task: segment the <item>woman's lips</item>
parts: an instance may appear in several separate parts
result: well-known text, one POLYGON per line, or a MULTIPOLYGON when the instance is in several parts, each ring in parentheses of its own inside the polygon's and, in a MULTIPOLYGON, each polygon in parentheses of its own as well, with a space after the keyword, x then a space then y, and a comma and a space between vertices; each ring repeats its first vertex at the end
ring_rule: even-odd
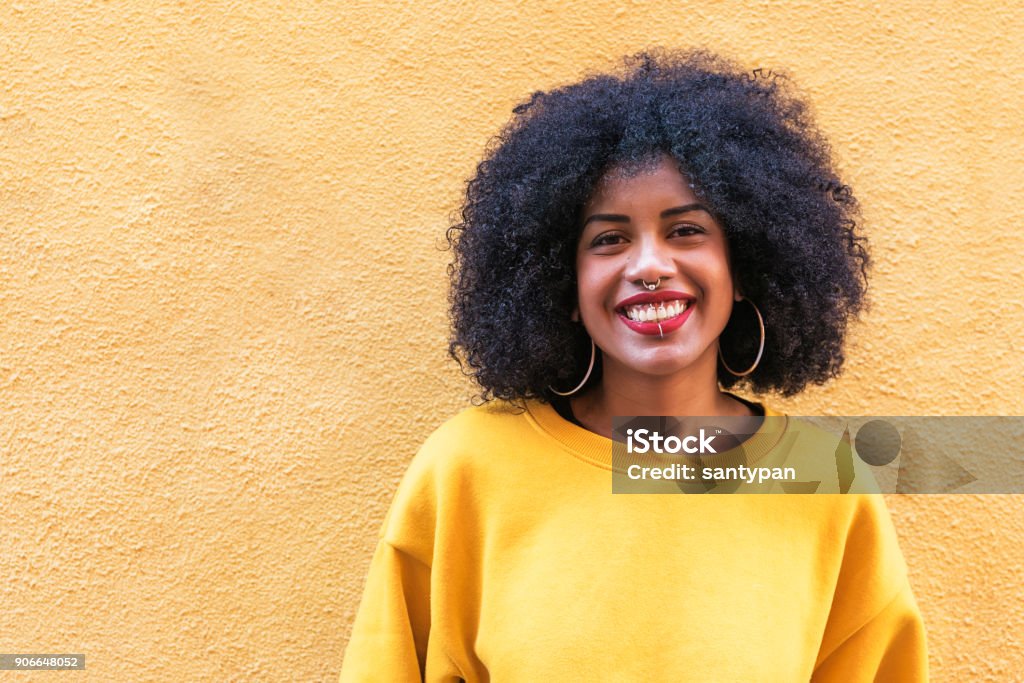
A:
POLYGON ((684 292, 673 290, 664 290, 653 292, 641 292, 620 301, 616 304, 616 308, 620 309, 630 305, 659 303, 677 300, 684 301, 688 303, 695 301, 697 299, 692 295, 684 292))
POLYGON ((680 315, 666 319, 660 322, 641 322, 632 320, 618 310, 616 312, 620 320, 632 330, 642 334, 662 336, 679 328, 685 323, 694 307, 692 302, 680 315))

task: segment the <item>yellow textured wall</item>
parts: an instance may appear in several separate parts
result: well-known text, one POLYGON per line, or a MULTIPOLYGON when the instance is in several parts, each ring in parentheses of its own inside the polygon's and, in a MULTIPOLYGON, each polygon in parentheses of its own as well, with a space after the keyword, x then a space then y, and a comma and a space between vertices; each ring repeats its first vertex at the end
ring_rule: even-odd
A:
MULTIPOLYGON (((337 674, 380 522, 405 464, 434 425, 464 405, 470 390, 446 355, 444 227, 485 143, 529 91, 567 82, 641 47, 707 45, 755 67, 787 67, 810 98, 865 209, 876 258, 872 311, 856 332, 846 375, 831 386, 776 405, 792 412, 872 414, 1022 414, 1024 205, 1022 121, 1024 8, 954 2, 642 2, 398 3, 22 2, 0 8, 0 652, 83 652, 86 672, 19 675, 18 680, 329 680, 337 674)), ((1024 681, 1024 497, 917 496, 888 498, 929 630, 935 681, 1024 681)))

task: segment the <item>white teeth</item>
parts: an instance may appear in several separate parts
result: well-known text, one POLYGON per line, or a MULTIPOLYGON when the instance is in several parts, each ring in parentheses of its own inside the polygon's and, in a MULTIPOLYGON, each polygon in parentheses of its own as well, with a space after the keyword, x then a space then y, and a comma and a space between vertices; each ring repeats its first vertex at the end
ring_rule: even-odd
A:
POLYGON ((678 316, 688 308, 688 302, 681 300, 677 300, 670 302, 660 302, 656 305, 652 303, 625 307, 625 314, 632 320, 640 322, 660 322, 666 319, 678 316))

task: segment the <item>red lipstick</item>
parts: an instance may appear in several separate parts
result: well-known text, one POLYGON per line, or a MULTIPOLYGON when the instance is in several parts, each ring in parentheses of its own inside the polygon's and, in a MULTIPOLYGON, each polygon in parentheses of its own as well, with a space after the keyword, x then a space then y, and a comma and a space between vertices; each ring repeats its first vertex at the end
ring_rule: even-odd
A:
POLYGON ((641 334, 661 336, 680 328, 686 321, 690 315, 696 298, 691 295, 681 292, 669 290, 659 292, 644 292, 628 298, 618 304, 616 312, 622 322, 632 330, 641 334), (675 317, 665 319, 661 322, 649 321, 641 322, 630 319, 625 313, 625 306, 644 304, 655 304, 660 302, 680 300, 687 302, 687 309, 675 317))
POLYGON ((696 300, 695 296, 683 292, 671 290, 665 290, 656 292, 642 292, 621 301, 616 306, 617 310, 626 306, 647 303, 655 303, 674 300, 684 300, 688 302, 692 302, 696 300))
POLYGON ((662 336, 679 328, 685 323, 693 309, 692 304, 681 314, 673 318, 666 319, 660 323, 654 322, 639 322, 630 319, 621 312, 617 312, 620 320, 631 329, 642 334, 649 335, 662 336))

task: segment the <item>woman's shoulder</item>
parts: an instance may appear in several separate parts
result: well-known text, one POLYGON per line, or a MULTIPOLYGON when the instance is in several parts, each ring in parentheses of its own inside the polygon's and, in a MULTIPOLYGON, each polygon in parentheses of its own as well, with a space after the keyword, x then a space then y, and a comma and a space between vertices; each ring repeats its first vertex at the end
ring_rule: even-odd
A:
POLYGON ((498 400, 492 400, 481 404, 467 406, 448 418, 436 429, 434 433, 444 433, 450 431, 473 431, 483 428, 497 428, 520 427, 523 419, 530 411, 533 400, 520 403, 498 400))
POLYGON ((531 429, 528 405, 515 405, 508 402, 494 400, 483 404, 466 407, 445 420, 429 434, 420 450, 420 454, 433 459, 451 456, 458 453, 475 452, 482 448, 493 446, 496 442, 515 437, 531 429))
POLYGON ((526 449, 536 431, 535 423, 530 417, 529 407, 518 406, 502 401, 491 401, 483 404, 466 407, 445 420, 428 435, 410 461, 402 486, 428 487, 436 490, 445 482, 456 482, 478 471, 488 469, 526 449))
POLYGON ((451 416, 434 429, 412 457, 397 489, 381 530, 382 537, 394 546, 429 564, 432 551, 432 541, 438 525, 450 522, 453 516, 473 516, 472 511, 502 485, 504 471, 516 458, 531 449, 529 433, 533 430, 528 412, 506 404, 493 401, 482 405, 468 407, 451 416))

